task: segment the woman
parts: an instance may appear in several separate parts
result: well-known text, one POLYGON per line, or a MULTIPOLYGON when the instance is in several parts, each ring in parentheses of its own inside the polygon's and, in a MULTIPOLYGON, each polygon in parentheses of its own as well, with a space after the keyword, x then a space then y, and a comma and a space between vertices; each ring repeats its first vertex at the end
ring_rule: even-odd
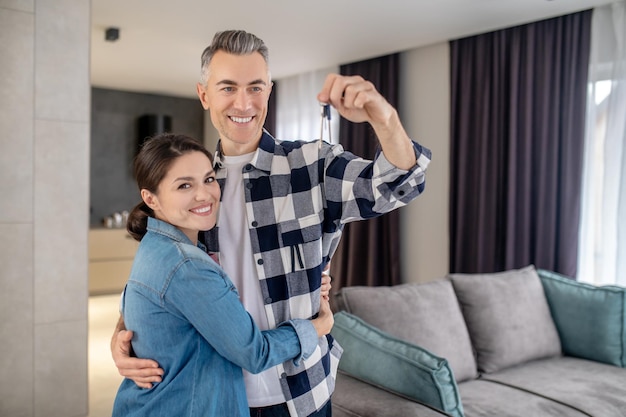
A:
POLYGON ((272 330, 260 331, 239 301, 237 290, 218 265, 211 259, 197 239, 198 232, 215 226, 220 197, 220 188, 214 177, 211 154, 196 140, 182 135, 163 134, 148 140, 135 158, 134 173, 143 201, 130 212, 127 227, 130 234, 140 242, 122 301, 122 312, 127 328, 133 330, 132 348, 139 357, 154 358, 165 371, 162 381, 148 390, 137 387, 133 381, 126 379, 121 384, 114 405, 113 416, 249 416, 241 367, 257 373, 292 358, 295 365, 313 353, 320 337, 330 332, 334 320, 328 302, 324 299, 318 318, 311 320, 290 320, 272 330))

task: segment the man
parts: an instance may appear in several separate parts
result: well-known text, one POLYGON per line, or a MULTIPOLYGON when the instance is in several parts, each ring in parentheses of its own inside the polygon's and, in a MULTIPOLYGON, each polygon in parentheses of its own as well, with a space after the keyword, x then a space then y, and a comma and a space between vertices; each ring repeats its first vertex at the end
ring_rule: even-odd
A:
MULTIPOLYGON (((215 157, 215 169, 226 207, 220 211, 218 226, 201 236, 209 251, 234 281, 244 305, 261 329, 272 328, 281 322, 293 318, 310 318, 319 311, 320 294, 328 291, 329 285, 322 286, 322 274, 337 246, 345 223, 381 215, 406 204, 423 192, 424 172, 430 160, 430 151, 411 141, 403 128, 396 111, 369 82, 358 76, 329 75, 317 97, 318 101, 334 106, 341 116, 353 122, 369 122, 376 134, 382 150, 373 161, 365 160, 343 150, 342 146, 325 143, 319 148, 317 141, 280 142, 263 130, 272 85, 268 63, 268 49, 259 38, 243 31, 224 31, 216 34, 211 45, 203 51, 201 81, 197 86, 197 93, 221 137, 215 157)), ((334 388, 336 370, 342 349, 331 337, 320 338, 317 354, 297 367, 287 362, 258 375, 244 374, 251 416, 331 416, 330 398, 334 388)), ((154 361, 129 357, 131 332, 116 332, 112 340, 113 356, 121 374, 146 387, 159 380, 163 372, 154 361)))

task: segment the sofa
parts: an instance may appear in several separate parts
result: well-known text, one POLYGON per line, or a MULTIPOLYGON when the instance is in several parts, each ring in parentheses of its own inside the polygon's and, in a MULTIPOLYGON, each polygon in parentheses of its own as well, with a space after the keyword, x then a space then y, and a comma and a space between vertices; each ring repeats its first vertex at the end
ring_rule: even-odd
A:
POLYGON ((334 417, 427 417, 434 416, 471 417, 550 417, 619 417, 626 416, 626 288, 614 286, 592 286, 531 265, 524 268, 489 274, 452 274, 432 282, 403 284, 389 287, 348 287, 341 289, 334 300, 336 311, 332 334, 344 349, 332 403, 334 417))

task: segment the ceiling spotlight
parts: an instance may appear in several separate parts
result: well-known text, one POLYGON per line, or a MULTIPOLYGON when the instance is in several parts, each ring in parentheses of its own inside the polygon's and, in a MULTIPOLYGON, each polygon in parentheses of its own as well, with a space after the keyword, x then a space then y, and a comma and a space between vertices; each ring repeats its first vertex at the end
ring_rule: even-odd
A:
POLYGON ((119 28, 114 27, 110 27, 105 30, 105 40, 111 42, 117 41, 119 38, 119 28))

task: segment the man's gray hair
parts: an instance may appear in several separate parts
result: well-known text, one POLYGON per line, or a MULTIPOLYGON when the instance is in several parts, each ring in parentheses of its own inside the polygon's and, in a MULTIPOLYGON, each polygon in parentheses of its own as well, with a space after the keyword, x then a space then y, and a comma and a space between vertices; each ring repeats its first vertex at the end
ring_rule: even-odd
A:
POLYGON ((240 30, 228 30, 219 32, 215 34, 211 44, 203 51, 201 58, 201 75, 200 80, 202 85, 206 86, 209 74, 209 65, 213 56, 216 52, 221 50, 227 53, 237 55, 248 55, 259 52, 267 64, 269 64, 269 50, 263 41, 253 34, 240 30))

